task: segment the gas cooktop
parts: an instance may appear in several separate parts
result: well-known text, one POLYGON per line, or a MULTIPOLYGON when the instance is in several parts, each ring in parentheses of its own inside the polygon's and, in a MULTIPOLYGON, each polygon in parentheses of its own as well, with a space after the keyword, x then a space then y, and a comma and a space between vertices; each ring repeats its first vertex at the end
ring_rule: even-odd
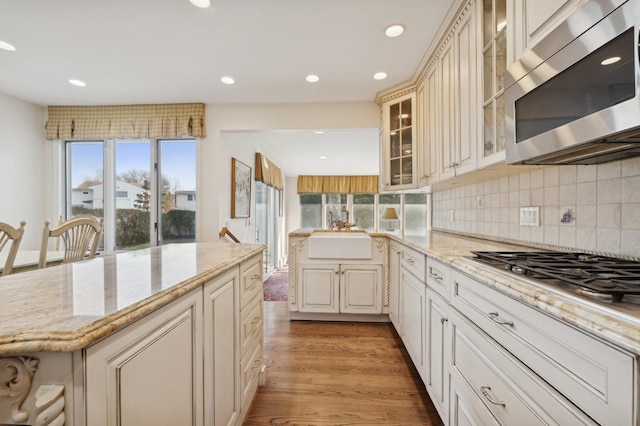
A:
POLYGON ((574 292, 600 300, 608 300, 612 302, 619 302, 623 300, 636 303, 640 302, 640 262, 617 258, 581 253, 551 252, 513 252, 473 251, 476 261, 555 286, 560 286, 574 292))

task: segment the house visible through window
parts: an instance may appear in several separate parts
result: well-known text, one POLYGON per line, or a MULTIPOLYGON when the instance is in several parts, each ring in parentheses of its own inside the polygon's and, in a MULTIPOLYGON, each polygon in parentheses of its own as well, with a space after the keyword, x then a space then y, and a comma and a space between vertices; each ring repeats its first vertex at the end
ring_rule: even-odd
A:
POLYGON ((196 164, 194 139, 175 140, 118 140, 96 141, 70 141, 66 143, 66 216, 89 214, 105 218, 103 251, 130 250, 164 243, 195 241, 195 192, 196 164), (109 163, 116 167, 105 167, 109 163))

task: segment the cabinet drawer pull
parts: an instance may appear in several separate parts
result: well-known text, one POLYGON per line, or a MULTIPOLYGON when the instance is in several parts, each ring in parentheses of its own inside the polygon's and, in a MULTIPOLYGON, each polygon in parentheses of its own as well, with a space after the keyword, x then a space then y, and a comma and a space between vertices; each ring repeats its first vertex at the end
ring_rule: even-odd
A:
POLYGON ((256 316, 252 321, 253 324, 258 323, 260 322, 261 318, 262 317, 256 316))
POLYGON ((341 271, 336 271, 335 273, 337 276, 340 272, 341 271))
POLYGON ((441 281, 443 280, 443 277, 438 275, 437 273, 431 273, 430 276, 431 277, 436 280, 441 281))
POLYGON ((500 318, 498 312, 490 312, 492 313, 488 313, 488 317, 497 324, 514 327, 514 322, 512 321, 507 321, 500 318))
POLYGON ((491 390, 490 386, 481 386, 480 389, 482 393, 488 401, 492 404, 501 406, 505 406, 507 405, 503 402, 496 401, 491 395, 489 392, 491 390))
POLYGON ((448 318, 444 317, 441 317, 441 320, 440 320, 442 324, 443 324, 448 321, 448 318))
POLYGON ((409 258, 405 260, 408 261, 406 262, 413 264, 415 263, 413 259, 409 258))
POLYGON ((254 362, 254 366, 253 364, 252 369, 260 368, 261 360, 262 359, 256 359, 254 362))
POLYGON ((260 279, 260 275, 259 274, 255 274, 253 277, 254 280, 258 280, 260 279))

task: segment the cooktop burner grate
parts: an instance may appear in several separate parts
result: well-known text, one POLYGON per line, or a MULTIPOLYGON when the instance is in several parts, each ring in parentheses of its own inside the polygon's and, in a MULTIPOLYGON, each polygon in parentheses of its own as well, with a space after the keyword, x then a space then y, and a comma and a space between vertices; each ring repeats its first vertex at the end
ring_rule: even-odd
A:
POLYGON ((621 301, 624 295, 640 295, 640 262, 616 258, 580 253, 550 252, 491 252, 473 251, 477 260, 486 264, 511 271, 527 277, 552 283, 556 282, 576 286, 590 293, 602 295, 609 295, 613 301, 621 301))

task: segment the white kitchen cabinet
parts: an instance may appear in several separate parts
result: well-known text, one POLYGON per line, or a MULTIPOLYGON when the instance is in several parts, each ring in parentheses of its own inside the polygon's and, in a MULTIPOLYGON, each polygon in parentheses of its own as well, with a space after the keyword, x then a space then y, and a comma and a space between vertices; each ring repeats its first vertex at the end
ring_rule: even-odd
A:
POLYGON ((480 401, 469 386, 467 382, 462 380, 458 382, 452 378, 450 385, 450 416, 448 426, 500 426, 498 422, 488 409, 480 401))
POLYGON ((382 104, 383 116, 382 152, 383 164, 382 178, 384 190, 394 190, 416 188, 417 184, 415 110, 416 112, 416 91, 411 92, 387 101, 382 104))
POLYGON ((340 312, 347 313, 382 314, 382 297, 381 293, 382 287, 381 277, 382 273, 382 269, 381 265, 374 265, 367 264, 363 265, 340 265, 340 312))
POLYGON ((448 303, 429 287, 427 286, 425 304, 425 329, 426 333, 425 340, 425 352, 426 360, 424 382, 427 390, 435 407, 444 423, 448 424, 449 376, 448 368, 450 360, 450 348, 448 303))
POLYGON ((430 150, 428 142, 428 132, 429 134, 428 123, 429 103, 427 85, 427 79, 418 86, 416 93, 416 156, 417 178, 417 187, 422 187, 430 183, 430 178, 431 174, 429 157, 430 155, 430 150))
POLYGON ((381 279, 382 271, 381 265, 365 264, 327 264, 307 263, 299 264, 298 285, 300 296, 298 308, 299 312, 382 314, 382 283, 381 279))
POLYGON ((202 289, 199 288, 120 331, 86 349, 86 412, 87 424, 94 426, 105 425, 139 425, 146 424, 203 425, 204 406, 203 402, 202 317, 202 289))
POLYGON ((416 368, 420 375, 424 381, 425 369, 425 339, 426 335, 425 330, 425 311, 426 285, 412 274, 402 267, 401 277, 402 305, 401 312, 402 340, 416 368))
POLYGON ((389 305, 388 309, 389 313, 389 317, 399 335, 401 333, 400 310, 401 305, 400 292, 400 259, 402 255, 402 246, 392 243, 390 244, 389 265, 389 305))
POLYGON ((508 60, 509 65, 519 58, 522 54, 563 21, 587 0, 508 0, 507 7, 509 20, 509 24, 513 26, 513 30, 509 35, 509 39, 513 41, 512 48, 508 60))
MULTIPOLYGON (((634 424, 634 391, 637 382, 636 361, 634 356, 601 341, 493 289, 454 269, 451 273, 451 305, 496 342, 536 374, 526 380, 520 379, 518 383, 548 383, 573 404, 601 424, 629 425, 634 424)), ((515 373, 506 375, 513 381, 515 373)), ((455 363, 455 352, 451 357, 455 363)), ((539 402, 541 397, 535 397, 539 402)), ((542 407, 547 412, 551 411, 542 407)))
POLYGON ((239 274, 237 268, 227 273, 205 285, 204 290, 204 400, 204 417, 205 425, 235 425, 240 415, 239 372, 239 366, 240 358, 237 338, 238 334, 238 304, 239 274))
POLYGON ((426 129, 425 139, 427 158, 423 158, 423 163, 428 164, 429 173, 428 178, 429 183, 434 183, 440 180, 440 176, 439 172, 440 168, 440 152, 442 148, 440 133, 442 125, 440 119, 441 111, 440 70, 438 66, 438 61, 433 61, 429 70, 426 76, 426 117, 425 121, 426 129))

